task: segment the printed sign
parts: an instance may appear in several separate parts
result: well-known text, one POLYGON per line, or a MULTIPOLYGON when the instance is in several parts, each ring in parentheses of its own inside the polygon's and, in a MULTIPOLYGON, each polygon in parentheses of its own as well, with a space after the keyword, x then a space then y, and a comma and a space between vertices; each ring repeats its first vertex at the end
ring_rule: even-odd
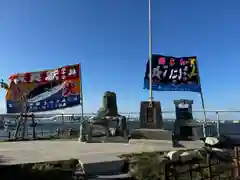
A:
MULTIPOLYGON (((197 62, 197 60, 195 56, 191 57, 181 57, 177 58, 177 57, 157 55, 152 55, 152 89, 155 91, 184 91, 201 92, 201 87, 199 77, 197 62)), ((146 67, 146 69, 144 81, 144 87, 145 89, 149 89, 149 62, 148 60, 146 67)))
POLYGON ((80 104, 81 96, 80 98, 81 93, 80 64, 75 64, 51 70, 47 70, 34 72, 21 73, 15 74, 9 77, 10 81, 9 89, 7 90, 6 97, 7 109, 7 113, 19 113, 23 111, 23 105, 26 104, 26 108, 28 112, 37 112, 54 110, 59 109, 76 106, 80 104))

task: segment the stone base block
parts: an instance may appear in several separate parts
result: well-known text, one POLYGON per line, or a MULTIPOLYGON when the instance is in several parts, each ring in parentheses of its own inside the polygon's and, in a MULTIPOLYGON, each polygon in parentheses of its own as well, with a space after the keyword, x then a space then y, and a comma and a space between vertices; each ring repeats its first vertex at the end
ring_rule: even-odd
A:
POLYGON ((124 165, 124 160, 123 160, 118 157, 113 155, 103 154, 94 154, 90 156, 89 155, 81 156, 80 160, 79 158, 79 163, 81 166, 83 173, 87 175, 101 175, 115 173, 121 173, 124 165))
POLYGON ((159 129, 136 129, 131 132, 131 139, 145 139, 162 140, 172 140, 172 132, 167 130, 159 129))
POLYGON ((110 137, 102 136, 104 137, 94 137, 90 140, 86 142, 89 143, 128 143, 128 139, 124 139, 124 138, 120 136, 110 137))

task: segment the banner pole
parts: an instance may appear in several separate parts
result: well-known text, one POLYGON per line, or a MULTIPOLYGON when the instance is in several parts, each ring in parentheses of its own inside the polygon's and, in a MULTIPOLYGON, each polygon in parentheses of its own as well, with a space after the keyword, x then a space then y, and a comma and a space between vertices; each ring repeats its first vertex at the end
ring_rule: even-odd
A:
POLYGON ((204 115, 203 130, 203 134, 205 138, 206 136, 206 129, 207 119, 205 105, 203 94, 201 85, 200 76, 200 70, 198 65, 198 61, 196 59, 196 64, 198 71, 198 78, 199 76, 198 80, 201 90, 200 92, 201 102, 204 115))
POLYGON ((149 0, 148 4, 149 8, 148 6, 149 10, 149 19, 148 24, 149 28, 148 26, 149 29, 148 34, 149 32, 148 36, 149 34, 149 100, 150 104, 149 104, 151 107, 153 98, 152 91, 152 0, 149 0))
POLYGON ((80 132, 79 130, 79 138, 83 137, 81 135, 82 127, 81 123, 82 124, 84 120, 84 116, 83 111, 84 113, 83 106, 83 98, 82 83, 82 67, 80 63, 79 67, 80 65, 80 99, 81 113, 81 119, 79 127, 80 132))
POLYGON ((202 90, 201 93, 200 92, 202 106, 204 115, 203 131, 203 134, 205 138, 206 136, 206 127, 207 121, 206 112, 204 100, 202 90))

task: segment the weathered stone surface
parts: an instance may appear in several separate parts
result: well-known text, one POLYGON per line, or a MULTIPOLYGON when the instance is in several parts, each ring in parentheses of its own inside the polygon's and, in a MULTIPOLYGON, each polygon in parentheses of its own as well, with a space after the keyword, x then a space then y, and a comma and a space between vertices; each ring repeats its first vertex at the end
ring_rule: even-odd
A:
MULTIPOLYGON (((151 172, 151 179, 161 179, 164 172, 166 168, 168 168, 168 172, 174 176, 176 175, 177 179, 188 179, 190 175, 189 171, 191 168, 192 175, 196 176, 200 179, 203 179, 209 173, 204 171, 199 172, 200 166, 206 166, 209 162, 209 158, 211 157, 210 163, 215 165, 212 168, 212 173, 225 172, 224 175, 228 176, 227 172, 233 167, 233 162, 229 158, 229 161, 224 161, 218 156, 212 156, 212 153, 217 152, 223 152, 218 149, 209 147, 207 148, 198 149, 192 150, 177 150, 171 151, 167 153, 163 156, 155 154, 144 154, 134 157, 136 159, 131 166, 131 173, 138 179, 147 179, 149 176, 149 172, 151 172)), ((229 156, 231 156, 229 152, 225 151, 229 156)), ((204 169, 207 170, 209 169, 204 169)))
POLYGON ((42 162, 63 160, 76 159, 80 159, 84 155, 91 156, 95 154, 106 154, 119 155, 133 153, 149 152, 160 151, 169 151, 179 149, 185 149, 202 148, 198 143, 196 144, 193 142, 182 142, 186 148, 178 148, 172 147, 171 141, 158 141, 148 140, 147 143, 145 139, 138 142, 132 143, 84 143, 76 141, 71 141, 61 140, 59 141, 36 141, 14 142, 2 142, 0 147, 1 159, 2 160, 0 164, 18 164, 33 163, 42 162))
POLYGON ((176 150, 175 151, 171 151, 167 153, 166 157, 167 157, 172 161, 179 161, 180 159, 180 155, 184 152, 176 150))
POLYGON ((177 151, 172 151, 168 152, 166 156, 172 161, 178 161, 185 162, 190 161, 194 159, 203 159, 203 157, 199 151, 198 150, 194 150, 188 151, 179 150, 177 151))
POLYGON ((213 146, 218 144, 219 142, 219 140, 217 138, 213 137, 206 137, 205 142, 208 146, 209 145, 213 146))
POLYGON ((87 143, 128 143, 128 139, 124 139, 123 137, 119 136, 111 136, 113 137, 109 136, 111 137, 101 136, 103 137, 96 137, 91 140, 92 141, 87 141, 87 143))
POLYGON ((147 101, 142 101, 140 105, 140 128, 146 129, 162 129, 163 125, 163 120, 162 116, 161 105, 159 101, 152 101, 152 105, 153 106, 149 107, 149 102, 147 101))
POLYGON ((111 175, 103 175, 97 176, 95 180, 114 180, 127 179, 131 179, 132 176, 128 173, 123 174, 111 175))
POLYGON ((197 121, 193 119, 192 108, 193 100, 181 99, 179 100, 174 100, 176 115, 176 119, 174 123, 174 138, 180 140, 199 140, 200 138, 199 133, 198 135, 198 130, 202 125, 197 122, 197 121))
POLYGON ((97 133, 107 137, 112 136, 121 136, 126 138, 127 140, 128 134, 128 130, 126 117, 118 114, 117 100, 115 92, 106 91, 102 99, 102 103, 96 114, 87 121, 84 122, 81 128, 81 136, 80 140, 88 142, 95 141, 97 140, 93 139, 96 133, 95 130, 96 128, 98 132, 101 128, 101 131, 97 133), (114 125, 115 130, 114 132, 109 130, 111 122, 115 122, 115 127, 114 125))
POLYGON ((118 113, 117 100, 116 93, 114 92, 106 91, 103 96, 102 98, 102 102, 101 106, 95 115, 93 119, 93 120, 98 121, 98 120, 100 121, 107 117, 108 116, 110 116, 115 117, 119 115, 118 113))
POLYGON ((131 135, 130 134, 132 140, 133 139, 144 139, 161 140, 172 140, 172 132, 167 130, 159 129, 134 129, 136 130, 132 130, 131 135))
POLYGON ((181 162, 185 162, 190 161, 196 159, 201 160, 205 159, 204 158, 198 150, 193 150, 191 151, 187 151, 183 152, 180 156, 180 160, 181 162))
POLYGON ((122 170, 124 163, 124 161, 116 156, 112 155, 102 154, 95 154, 90 157, 88 156, 81 156, 81 159, 80 157, 79 162, 82 168, 84 174, 93 175, 98 175, 112 173, 120 173, 122 170))

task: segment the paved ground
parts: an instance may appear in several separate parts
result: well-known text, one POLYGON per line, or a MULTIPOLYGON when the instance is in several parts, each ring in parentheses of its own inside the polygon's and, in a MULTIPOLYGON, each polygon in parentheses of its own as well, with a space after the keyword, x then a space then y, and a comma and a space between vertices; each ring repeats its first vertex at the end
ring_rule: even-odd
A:
MULTIPOLYGON (((86 158, 95 155, 95 156, 107 154, 112 155, 119 155, 128 153, 132 153, 156 151, 163 151, 177 149, 172 147, 172 143, 169 141, 149 141, 141 141, 133 142, 128 144, 120 143, 82 143, 75 141, 36 141, 14 142, 4 142, 0 143, 0 164, 20 164, 42 162, 47 161, 51 161, 66 160, 75 158, 77 159, 86 158)), ((181 142, 187 148, 198 148, 202 145, 198 142, 181 142)))

